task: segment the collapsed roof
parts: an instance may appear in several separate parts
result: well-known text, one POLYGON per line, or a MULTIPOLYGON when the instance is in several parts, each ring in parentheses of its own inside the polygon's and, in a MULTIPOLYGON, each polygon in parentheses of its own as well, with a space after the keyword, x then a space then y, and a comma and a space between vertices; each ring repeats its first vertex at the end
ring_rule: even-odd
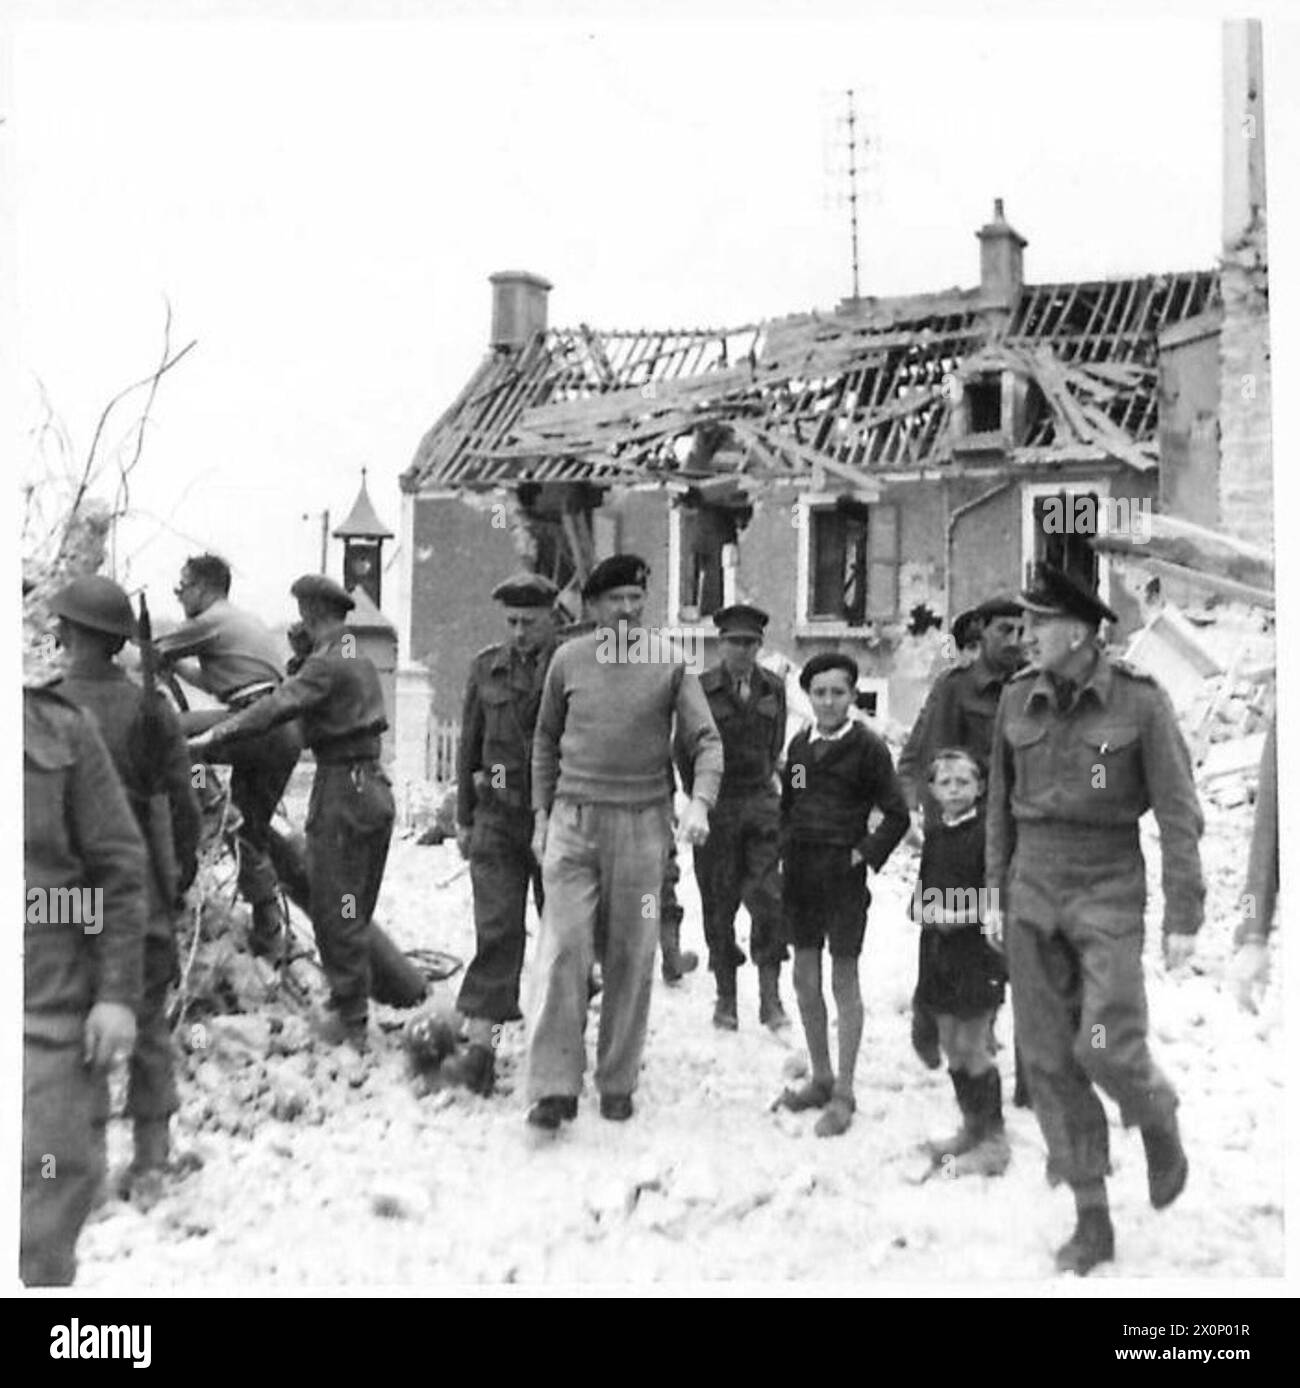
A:
POLYGON ((793 316, 731 329, 679 329, 599 332, 586 326, 538 331, 522 347, 491 350, 459 396, 423 438, 401 482, 405 491, 494 488, 528 482, 628 482, 735 474, 754 481, 806 477, 814 467, 841 481, 870 485, 871 478, 953 464, 952 416, 963 382, 977 372, 1011 370, 1032 383, 1039 403, 1012 452, 1019 463, 1110 457, 1142 470, 1156 465, 1158 334, 1211 308, 1218 300, 1218 275, 1211 270, 1073 283, 1022 286, 1009 313, 991 314, 978 289, 858 302, 843 312, 793 316))

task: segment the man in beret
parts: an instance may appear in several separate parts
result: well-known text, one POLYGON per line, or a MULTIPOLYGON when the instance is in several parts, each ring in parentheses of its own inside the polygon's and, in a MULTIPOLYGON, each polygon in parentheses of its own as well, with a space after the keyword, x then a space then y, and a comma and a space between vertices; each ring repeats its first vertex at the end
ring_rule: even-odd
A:
POLYGON ((395 814, 392 789, 380 763, 381 737, 388 725, 378 673, 344 625, 355 600, 341 586, 321 574, 300 577, 290 589, 314 645, 298 672, 262 698, 192 740, 191 749, 206 756, 243 737, 298 719, 316 763, 306 828, 312 925, 330 989, 330 1013, 319 1028, 324 1039, 366 1052, 370 985, 369 929, 386 862, 395 814))
MULTIPOLYGON (((229 711, 238 712, 277 686, 286 674, 278 640, 262 620, 230 602, 231 569, 224 559, 212 553, 189 557, 182 569, 175 593, 187 620, 153 642, 157 657, 187 683, 216 697, 229 711)), ((251 943, 254 952, 276 958, 283 952, 285 923, 278 878, 271 856, 271 822, 301 753, 302 741, 296 723, 280 724, 256 738, 242 739, 224 754, 231 767, 230 794, 240 813, 238 889, 252 909, 251 943)), ((195 710, 180 715, 186 734, 198 734, 226 715, 222 711, 195 710)))
POLYGON ((631 1118, 648 1020, 662 883, 672 828, 674 736, 693 773, 693 795, 679 827, 685 843, 703 843, 722 775, 722 744, 697 677, 688 670, 683 656, 665 641, 650 641, 641 621, 650 570, 643 560, 626 553, 603 560, 590 574, 582 591, 597 625, 593 632, 570 640, 555 653, 545 681, 531 755, 535 854, 542 865, 545 895, 529 1011, 528 1068, 529 1124, 551 1132, 576 1115, 586 1062, 584 1035, 590 970, 598 929, 604 939, 604 988, 597 1045, 596 1079, 602 1117, 616 1122, 631 1118), (634 652, 654 648, 657 659, 633 659, 634 652))
POLYGON ((1197 843, 1203 826, 1188 754, 1168 697, 1154 680, 1104 653, 1098 638, 1099 625, 1116 617, 1104 601, 1059 570, 1041 565, 1034 586, 1024 594, 1026 648, 1033 665, 1010 680, 1000 699, 993 735, 987 817, 986 885, 996 905, 990 922, 995 939, 1003 931, 1015 1006, 1016 1037, 1049 1156, 1049 1177, 1069 1183, 1078 1209, 1076 1230, 1056 1254, 1057 1269, 1083 1275, 1115 1254, 1105 1181, 1109 1169, 1107 1117, 1093 1086, 1117 1101, 1124 1124, 1140 1128, 1146 1154, 1150 1203, 1162 1210, 1180 1195, 1189 1173, 1176 1119, 1177 1095, 1150 1055, 1142 962, 1146 876, 1138 829, 1142 814, 1153 809, 1159 826, 1163 864, 1165 958, 1171 969, 1188 960, 1202 919, 1204 891, 1197 843))
POLYGON ((553 609, 559 589, 543 575, 523 572, 495 587, 491 597, 501 605, 510 640, 484 648, 473 660, 464 699, 457 773, 457 845, 470 864, 477 950, 465 973, 456 1008, 466 1020, 467 1047, 442 1065, 442 1074, 485 1096, 492 1094, 495 1076, 495 1048, 500 1024, 520 1020, 519 989, 525 951, 527 895, 531 884, 540 911, 543 900, 540 869, 531 849, 533 825, 530 778, 532 741, 545 674, 556 645, 557 630, 553 609))
MULTIPOLYGON (((724 745, 724 774, 707 841, 695 849, 696 878, 701 894, 705 936, 718 992, 713 1022, 720 1029, 737 1030, 736 970, 746 961, 735 940, 735 916, 742 901, 751 917, 750 952, 759 971, 760 1024, 776 1029, 790 1025, 779 995, 780 964, 788 957, 782 929, 779 771, 786 727, 785 682, 758 666, 757 657, 770 616, 748 604, 734 604, 717 611, 712 618, 719 634, 719 662, 705 671, 699 679, 724 745)), ((692 790, 691 765, 684 760, 679 768, 686 793, 692 790)))
MULTIPOLYGON (((938 677, 912 728, 898 763, 898 774, 912 811, 922 811, 924 828, 930 828, 941 816, 927 785, 928 770, 937 752, 954 747, 968 751, 987 767, 994 719, 1000 695, 1007 680, 1024 664, 1020 644, 1022 609, 1018 598, 997 595, 958 615, 952 625, 952 640, 958 649, 974 640, 979 648, 973 661, 948 668, 938 677)), ((931 1070, 941 1063, 937 1025, 931 1013, 913 997, 912 1046, 931 1070)), ((1027 1107, 1028 1099, 1017 1065, 1016 1104, 1027 1107)))

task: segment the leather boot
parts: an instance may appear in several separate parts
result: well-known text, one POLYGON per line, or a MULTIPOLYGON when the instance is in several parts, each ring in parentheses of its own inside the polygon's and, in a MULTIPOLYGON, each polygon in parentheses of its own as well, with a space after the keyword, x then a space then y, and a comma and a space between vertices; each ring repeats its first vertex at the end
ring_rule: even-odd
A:
POLYGON ((759 965, 759 980, 760 1002, 759 1016, 760 1024, 768 1027, 774 1031, 790 1027, 790 1021, 783 1007, 779 993, 780 964, 759 965))
POLYGON ((1100 1263, 1114 1259, 1114 1234, 1108 1211, 1105 1207, 1081 1209, 1078 1213, 1076 1228, 1069 1241, 1056 1251, 1055 1261, 1058 1272, 1071 1272, 1078 1276, 1084 1276, 1100 1263))
POLYGON ((969 1080, 968 1085, 972 1108, 971 1132, 977 1139, 970 1149, 956 1156, 951 1168, 954 1175, 974 1175, 995 1176, 1004 1174, 1010 1162, 1010 1152, 1004 1125, 1000 1074, 995 1067, 969 1080))
POLYGON ((1166 1208, 1181 1194, 1188 1176, 1189 1164, 1181 1142, 1176 1116, 1172 1112, 1164 1124, 1145 1127, 1141 1132, 1147 1160, 1149 1195, 1152 1206, 1158 1210, 1166 1208))
POLYGON ((958 1157, 974 1148, 983 1135, 976 1107, 977 1102, 972 1087, 979 1082, 964 1071, 950 1070, 949 1074, 962 1116, 962 1126, 949 1138, 929 1141, 926 1145, 932 1158, 937 1162, 958 1157))
POLYGON ((680 920, 662 920, 660 927, 660 940, 662 956, 661 972, 665 983, 674 984, 680 981, 683 976, 695 970, 699 962, 698 956, 693 951, 682 951, 679 946, 680 920))
POLYGON ((283 958, 286 949, 285 930, 286 923, 284 910, 278 897, 267 901, 255 903, 252 909, 252 923, 249 936, 249 948, 254 955, 276 962, 283 958))
POLYGON ((713 1018, 713 1025, 719 1029, 734 1031, 738 1030, 738 1018, 736 988, 736 973, 734 969, 719 969, 716 973, 717 998, 713 1018))

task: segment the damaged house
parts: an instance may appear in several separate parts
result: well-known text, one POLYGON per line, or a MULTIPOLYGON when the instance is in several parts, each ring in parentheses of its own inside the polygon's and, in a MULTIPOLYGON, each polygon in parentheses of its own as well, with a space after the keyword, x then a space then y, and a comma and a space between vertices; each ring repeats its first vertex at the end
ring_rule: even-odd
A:
POLYGON ((768 644, 797 662, 824 648, 848 649, 863 667, 863 703, 881 717, 906 722, 915 712, 939 660, 940 624, 993 591, 1018 588, 1032 562, 1046 558, 1093 580, 1130 626, 1139 613, 1085 533, 1089 514, 1120 524, 1172 496, 1193 509, 1214 509, 1218 480, 1219 273, 1211 269, 1051 285, 1023 282, 1024 238, 1006 221, 1000 199, 979 232, 979 286, 914 296, 848 301, 831 313, 798 315, 734 328, 612 331, 547 326, 548 282, 529 273, 494 274, 491 348, 461 393, 423 438, 403 479, 401 634, 406 658, 429 669, 433 719, 455 720, 471 657, 500 629, 489 591, 498 579, 523 564, 573 586, 597 558, 622 549, 641 553, 653 567, 647 622, 710 637, 710 614, 729 601, 750 600, 772 613, 768 644))

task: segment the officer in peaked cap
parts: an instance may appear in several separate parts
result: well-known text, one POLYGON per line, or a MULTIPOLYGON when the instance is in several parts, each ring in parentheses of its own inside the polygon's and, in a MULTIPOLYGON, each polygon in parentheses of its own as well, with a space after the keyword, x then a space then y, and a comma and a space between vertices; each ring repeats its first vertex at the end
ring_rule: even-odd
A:
POLYGON ((582 587, 582 597, 589 601, 616 589, 628 587, 647 588, 651 570, 644 560, 633 554, 618 554, 606 558, 595 565, 582 587))
POLYGON ((1097 639, 1099 624, 1116 616, 1098 594, 1055 568, 1043 567, 1022 597, 1030 667, 1013 678, 1003 691, 994 726, 987 814, 987 884, 1000 908, 993 919, 993 935, 1003 928, 1014 1001, 1016 1038, 1048 1150, 1049 1176, 1071 1185, 1077 1208, 1077 1229, 1056 1255, 1058 1269, 1081 1275, 1115 1255, 1107 1202, 1108 1124, 1094 1086, 1117 1102, 1124 1125, 1139 1127, 1146 1153, 1150 1201, 1159 1210, 1176 1200, 1189 1172, 1176 1118, 1177 1095, 1149 1054, 1142 960, 1146 875, 1137 828, 1149 808, 1159 824, 1163 865, 1165 958, 1171 968, 1187 961, 1202 920, 1204 891, 1198 847, 1203 824, 1188 754, 1168 697, 1154 680, 1104 652, 1097 639))
POLYGON ((304 743, 314 751, 316 766, 306 828, 312 926, 331 993, 328 1013, 318 1020, 318 1030, 325 1041, 346 1044, 362 1054, 368 1050, 368 1001, 372 983, 370 949, 371 918, 382 881, 395 815, 392 787, 380 763, 381 738, 388 725, 380 679, 373 663, 353 647, 343 620, 355 602, 342 587, 320 574, 301 576, 290 588, 313 646, 299 670, 270 692, 191 741, 192 749, 208 754, 236 740, 300 718, 304 743))
MULTIPOLYGON (((735 915, 743 901, 751 920, 750 952, 760 975, 760 1023, 775 1030, 790 1025, 779 996, 779 966, 788 957, 782 929, 779 855, 780 797, 776 779, 785 737, 787 713, 784 682, 756 663, 769 617, 765 610, 739 602, 718 610, 712 618, 719 634, 719 662, 702 673, 700 681, 724 746, 724 773, 708 840, 695 848, 696 877, 701 894, 704 930, 717 993, 713 1024, 723 1030, 737 1029, 736 975, 745 958, 735 939, 735 915)), ((688 794, 693 787, 690 760, 678 757, 679 771, 688 794)))
POLYGON ((442 1075, 485 1096, 492 1094, 495 1077, 495 1046, 501 1024, 520 1020, 519 991, 525 952, 527 896, 531 884, 539 915, 543 904, 540 866, 532 855, 531 748, 543 683, 558 638, 553 610, 559 588, 544 575, 526 572, 509 577, 494 588, 491 596, 502 605, 510 639, 484 648, 473 660, 467 683, 461 725, 457 779, 457 844, 469 862, 474 904, 476 952, 465 973, 456 1008, 466 1020, 466 1046, 442 1064, 442 1075))

